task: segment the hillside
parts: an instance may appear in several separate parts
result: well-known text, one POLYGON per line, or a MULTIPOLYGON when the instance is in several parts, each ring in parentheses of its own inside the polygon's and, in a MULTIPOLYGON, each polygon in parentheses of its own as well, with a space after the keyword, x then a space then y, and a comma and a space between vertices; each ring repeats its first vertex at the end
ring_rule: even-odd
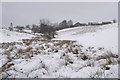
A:
POLYGON ((85 46, 86 47, 92 46, 93 47, 97 47, 95 48, 99 47, 103 47, 108 50, 110 50, 116 53, 118 53, 118 25, 116 22, 115 24, 111 24, 102 26, 90 26, 84 27, 86 26, 73 28, 61 30, 57 32, 58 34, 57 38, 54 39, 57 40, 75 40, 80 44, 85 46))
POLYGON ((100 26, 92 26, 80 27, 72 28, 61 30, 56 33, 58 33, 57 37, 51 40, 47 38, 43 35, 34 35, 34 36, 27 33, 20 33, 11 31, 3 30, 2 34, 0 31, 0 34, 4 35, 0 37, 3 39, 2 40, 0 44, 0 78, 118 78, 118 65, 120 62, 117 51, 118 47, 117 42, 118 29, 117 24, 110 24, 112 25, 100 26))
POLYGON ((34 36, 29 34, 16 32, 15 31, 11 31, 3 29, 0 29, 0 43, 4 42, 8 42, 21 41, 23 39, 25 39, 33 37, 34 36))

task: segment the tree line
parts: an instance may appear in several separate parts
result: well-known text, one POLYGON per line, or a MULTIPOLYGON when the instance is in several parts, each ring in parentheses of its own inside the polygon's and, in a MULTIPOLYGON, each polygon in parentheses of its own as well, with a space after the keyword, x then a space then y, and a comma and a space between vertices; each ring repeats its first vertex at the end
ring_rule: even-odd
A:
MULTIPOLYGON (((54 38, 56 34, 56 31, 59 30, 67 28, 75 27, 82 26, 90 26, 101 25, 105 25, 109 24, 116 23, 116 20, 103 22, 94 22, 82 23, 78 22, 74 24, 73 25, 73 21, 72 20, 66 21, 68 20, 63 20, 62 22, 58 23, 54 23, 54 24, 49 21, 50 20, 45 19, 40 19, 39 24, 40 25, 37 25, 33 24, 32 26, 28 25, 24 26, 26 27, 22 26, 18 26, 14 27, 15 29, 16 27, 17 31, 22 31, 24 29, 28 29, 32 31, 34 33, 41 33, 52 38, 54 38)), ((10 25, 9 30, 12 31, 13 30, 13 23, 10 23, 10 25)))

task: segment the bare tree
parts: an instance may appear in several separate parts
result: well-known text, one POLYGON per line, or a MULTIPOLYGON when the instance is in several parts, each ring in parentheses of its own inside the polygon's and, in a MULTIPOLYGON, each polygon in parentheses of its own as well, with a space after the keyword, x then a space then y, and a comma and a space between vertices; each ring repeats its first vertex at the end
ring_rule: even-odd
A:
POLYGON ((50 21, 45 19, 41 19, 40 22, 40 33, 42 33, 52 38, 53 38, 56 32, 55 28, 55 24, 54 26, 50 21))
POLYGON ((71 20, 69 20, 68 23, 67 23, 69 27, 72 27, 73 25, 73 21, 71 20))
POLYGON ((58 28, 59 26, 59 29, 64 29, 69 27, 67 22, 68 21, 64 20, 60 23, 59 24, 58 28))
POLYGON ((40 19, 40 24, 42 24, 51 25, 50 21, 46 19, 40 19))

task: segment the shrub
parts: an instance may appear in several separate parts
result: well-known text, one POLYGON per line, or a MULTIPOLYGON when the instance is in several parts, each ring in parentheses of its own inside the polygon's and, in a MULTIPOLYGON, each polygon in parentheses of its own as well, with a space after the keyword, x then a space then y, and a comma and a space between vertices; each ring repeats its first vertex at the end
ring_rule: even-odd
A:
POLYGON ((54 27, 50 25, 45 24, 41 24, 40 27, 40 33, 42 33, 49 37, 54 38, 54 36, 56 33, 56 31, 54 27))

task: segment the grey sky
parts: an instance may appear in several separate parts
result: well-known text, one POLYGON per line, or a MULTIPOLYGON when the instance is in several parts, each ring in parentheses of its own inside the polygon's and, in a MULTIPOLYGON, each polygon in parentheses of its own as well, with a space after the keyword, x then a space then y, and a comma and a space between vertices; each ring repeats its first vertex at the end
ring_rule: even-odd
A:
POLYGON ((37 2, 38 3, 32 2, 3 2, 2 5, 2 16, 3 26, 9 26, 11 21, 15 25, 22 25, 33 24, 37 24, 39 23, 39 19, 43 18, 48 19, 52 22, 60 22, 65 19, 68 20, 73 20, 75 22, 79 21, 80 22, 98 21, 107 21, 115 19, 117 19, 118 11, 117 12, 118 7, 117 4, 119 3, 111 2, 80 2, 72 3, 74 2, 68 3, 69 2, 59 3, 51 2, 47 3, 37 2))
POLYGON ((2 3, 0 3, 0 28, 2 25, 2 3))

